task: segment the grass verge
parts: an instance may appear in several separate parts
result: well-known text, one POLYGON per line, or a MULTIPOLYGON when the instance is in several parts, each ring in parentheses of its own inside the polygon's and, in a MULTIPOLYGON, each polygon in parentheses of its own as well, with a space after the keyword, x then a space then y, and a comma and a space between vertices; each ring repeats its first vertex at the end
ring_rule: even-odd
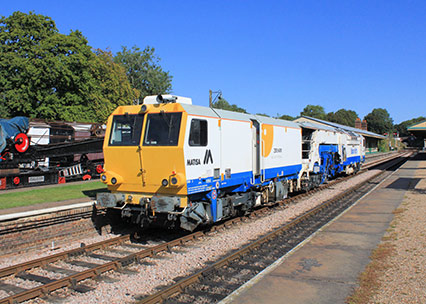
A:
POLYGON ((30 189, 26 191, 4 193, 0 195, 0 209, 32 205, 42 203, 52 202, 75 199, 84 198, 92 199, 97 195, 95 193, 107 191, 106 185, 99 181, 93 181, 95 182, 90 182, 71 185, 67 185, 38 189, 30 189))

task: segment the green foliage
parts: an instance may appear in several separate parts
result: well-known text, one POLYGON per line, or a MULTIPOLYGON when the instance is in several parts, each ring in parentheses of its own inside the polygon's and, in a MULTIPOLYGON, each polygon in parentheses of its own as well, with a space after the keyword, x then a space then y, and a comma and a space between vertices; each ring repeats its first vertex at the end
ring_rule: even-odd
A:
POLYGON ((407 136, 411 133, 407 131, 407 128, 413 125, 426 120, 426 117, 421 116, 419 117, 404 121, 399 124, 395 125, 396 130, 399 134, 401 137, 406 136, 407 136))
POLYGON ((123 69, 113 62, 111 55, 101 51, 94 53, 82 33, 78 31, 73 31, 68 35, 60 34, 53 20, 49 17, 30 13, 15 12, 10 16, 0 18, 0 97, 2 101, 2 116, 12 117, 18 115, 53 120, 103 122, 116 106, 125 103, 130 104, 138 96, 130 87, 123 69))
POLYGON ((279 119, 291 121, 293 121, 296 117, 291 116, 289 115, 285 115, 287 114, 281 115, 277 114, 277 117, 275 118, 279 119))
POLYGON ((121 105, 132 104, 134 100, 138 99, 139 95, 137 90, 131 88, 123 67, 119 64, 115 63, 111 52, 107 51, 103 51, 98 49, 95 53, 97 58, 91 66, 93 76, 99 80, 98 85, 95 92, 91 92, 90 98, 92 101, 90 105, 91 112, 95 113, 96 117, 98 117, 100 121, 105 121, 115 108, 121 105))
POLYGON ((247 111, 245 109, 241 108, 234 104, 230 104, 223 98, 218 98, 218 100, 212 104, 212 107, 215 108, 220 109, 237 112, 243 113, 247 113, 247 111))
POLYGON ((355 111, 343 109, 341 109, 337 111, 333 113, 334 112, 328 112, 326 120, 348 126, 355 127, 355 122, 358 115, 355 111))
POLYGON ((369 131, 379 134, 389 133, 393 131, 393 121, 389 114, 387 110, 382 108, 375 108, 371 113, 367 114, 364 118, 367 122, 369 131))
POLYGON ((326 119, 326 115, 325 111, 323 107, 318 105, 307 105, 300 114, 302 116, 307 116, 324 120, 326 119))
MULTIPOLYGON (((90 61, 94 56, 87 44, 87 40, 78 31, 65 35, 59 34, 54 22, 51 18, 31 13, 27 14, 16 12, 9 17, 3 17, 0 21, 0 84, 6 108, 9 110, 10 116, 23 115, 33 117, 52 119, 72 120, 87 107, 88 103, 83 94, 91 91, 93 84, 93 80, 87 72, 90 61)), ((93 118, 85 112, 83 120, 93 118)))
POLYGON ((385 140, 380 140, 378 144, 378 148, 379 152, 388 152, 389 150, 389 145, 388 140, 387 140, 383 139, 385 140))
POLYGON ((146 47, 142 52, 139 47, 133 46, 130 50, 123 46, 121 52, 118 52, 114 58, 114 61, 124 66, 127 76, 132 88, 139 90, 139 103, 142 103, 144 97, 151 95, 155 95, 169 93, 172 88, 171 79, 172 81, 172 76, 167 72, 163 71, 159 64, 160 58, 154 54, 155 49, 151 47, 146 47))
POLYGON ((266 117, 270 117, 270 115, 263 113, 256 113, 256 115, 265 116, 266 117))

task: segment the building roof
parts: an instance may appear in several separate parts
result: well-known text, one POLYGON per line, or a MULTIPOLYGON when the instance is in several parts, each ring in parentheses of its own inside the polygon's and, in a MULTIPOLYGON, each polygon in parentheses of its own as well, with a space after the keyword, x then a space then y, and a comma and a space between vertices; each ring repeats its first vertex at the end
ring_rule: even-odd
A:
POLYGON ((319 123, 325 125, 344 130, 350 132, 355 132, 362 135, 367 137, 371 137, 380 139, 384 139, 387 137, 372 132, 352 127, 343 125, 336 123, 323 120, 320 119, 307 116, 302 116, 299 118, 295 119, 296 122, 300 122, 307 121, 319 123))
POLYGON ((416 123, 417 124, 412 125, 408 127, 407 128, 408 131, 422 130, 426 130, 426 119, 425 121, 416 123))
POLYGON ((426 138, 426 121, 424 121, 415 124, 407 128, 407 130, 417 137, 424 138, 426 138))

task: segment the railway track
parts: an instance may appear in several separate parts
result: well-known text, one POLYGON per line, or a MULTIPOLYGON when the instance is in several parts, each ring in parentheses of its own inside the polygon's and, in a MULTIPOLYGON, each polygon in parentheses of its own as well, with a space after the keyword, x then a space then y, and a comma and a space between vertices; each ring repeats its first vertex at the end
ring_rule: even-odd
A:
MULTIPOLYGON (((95 208, 80 208, 72 212, 68 212, 65 214, 59 214, 54 216, 37 218, 32 219, 28 219, 24 222, 16 224, 16 220, 20 220, 20 218, 15 220, 9 220, 2 223, 0 221, 0 235, 10 234, 18 232, 22 232, 27 230, 60 224, 73 221, 96 216, 98 212, 98 214, 103 214, 103 210, 101 209, 96 210, 95 208)), ((378 165, 382 163, 402 155, 402 153, 393 153, 390 155, 381 155, 373 157, 366 159, 366 163, 362 166, 362 170, 368 169, 378 165)))
MULTIPOLYGON (((0 289, 12 295, 0 299, 0 303, 13 303, 20 302, 37 297, 43 297, 55 290, 66 287, 82 293, 91 290, 90 286, 81 283, 82 281, 95 278, 110 270, 120 270, 130 264, 143 261, 145 257, 153 257, 161 251, 169 251, 176 247, 205 236, 210 232, 247 220, 243 217, 233 219, 203 231, 199 231, 188 235, 171 235, 171 240, 160 244, 155 244, 148 246, 132 242, 130 235, 126 235, 112 239, 75 249, 32 261, 0 269, 0 289), (13 284, 13 280, 17 279, 32 282, 33 288, 23 288, 21 284, 13 284), (65 268, 63 263, 83 267, 83 271, 79 272, 65 268), (56 275, 52 276, 37 274, 37 269, 42 269, 44 273, 48 272, 56 275), (62 262, 60 267, 54 263, 62 262), (94 259, 97 263, 87 260, 94 259)), ((308 195, 312 195, 320 190, 331 186, 351 177, 344 177, 304 194, 286 200, 277 204, 277 206, 288 204, 308 195)), ((261 216, 266 213, 274 211, 267 208, 254 211, 250 216, 261 216)))

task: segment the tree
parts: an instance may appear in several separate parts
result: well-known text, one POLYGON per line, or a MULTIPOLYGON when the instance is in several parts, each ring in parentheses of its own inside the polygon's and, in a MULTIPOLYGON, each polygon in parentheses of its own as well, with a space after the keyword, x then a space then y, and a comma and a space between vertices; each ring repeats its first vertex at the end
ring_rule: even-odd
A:
POLYGON ((291 121, 295 119, 295 117, 289 115, 283 114, 285 115, 280 115, 278 113, 276 118, 279 119, 291 121))
POLYGON ((256 115, 265 116, 266 117, 270 117, 270 115, 263 113, 256 113, 256 115))
POLYGON ((426 120, 426 117, 421 116, 419 117, 404 121, 399 124, 395 125, 396 130, 399 134, 401 137, 410 135, 409 134, 409 132, 407 130, 408 127, 415 124, 426 120))
POLYGON ((30 13, 15 12, 10 16, 0 18, 0 94, 2 101, 2 111, 6 110, 10 117, 20 115, 51 120, 102 122, 116 104, 131 103, 136 95, 127 89, 129 85, 123 70, 116 67, 101 54, 94 54, 85 37, 78 31, 73 31, 68 35, 60 34, 53 20, 49 17, 30 13))
POLYGON ((389 114, 387 110, 382 108, 375 108, 371 113, 367 114, 364 118, 367 122, 369 131, 371 131, 380 134, 389 133, 393 131, 393 121, 389 114))
POLYGON ((234 104, 229 104, 225 99, 221 97, 222 98, 218 98, 217 101, 212 104, 212 107, 215 108, 220 109, 237 112, 243 113, 247 113, 247 111, 245 109, 241 108, 234 104))
POLYGON ((324 120, 325 118, 326 120, 326 114, 323 107, 318 105, 307 105, 300 114, 302 116, 307 116, 324 120))
POLYGON ((114 61, 123 65, 132 88, 139 90, 139 103, 142 103, 144 97, 151 95, 155 95, 169 93, 172 88, 171 80, 173 79, 169 72, 164 72, 159 64, 160 58, 154 54, 155 49, 148 46, 142 51, 138 47, 134 46, 129 50, 127 47, 123 46, 121 52, 118 52, 114 58, 114 61))
POLYGON ((357 117, 358 119, 358 115, 355 111, 351 110, 341 109, 335 112, 331 112, 327 114, 327 119, 328 121, 337 123, 348 126, 355 127, 355 122, 357 117))
POLYGON ((100 80, 96 89, 96 91, 92 92, 90 97, 91 101, 90 107, 92 112, 96 114, 98 121, 105 121, 117 106, 131 104, 139 98, 139 93, 136 89, 132 89, 126 75, 123 67, 119 64, 115 63, 111 52, 98 49, 95 53, 97 57, 93 64, 91 65, 92 71, 91 71, 95 78, 100 80))
POLYGON ((53 119, 63 119, 61 113, 68 117, 67 112, 81 112, 87 101, 82 98, 81 93, 90 91, 92 82, 89 75, 81 72, 89 67, 88 59, 93 56, 85 38, 78 31, 72 32, 67 36, 59 33, 52 18, 32 13, 26 14, 17 11, 9 17, 2 17, 0 21, 0 83, 5 102, 11 116, 20 115, 53 119))

